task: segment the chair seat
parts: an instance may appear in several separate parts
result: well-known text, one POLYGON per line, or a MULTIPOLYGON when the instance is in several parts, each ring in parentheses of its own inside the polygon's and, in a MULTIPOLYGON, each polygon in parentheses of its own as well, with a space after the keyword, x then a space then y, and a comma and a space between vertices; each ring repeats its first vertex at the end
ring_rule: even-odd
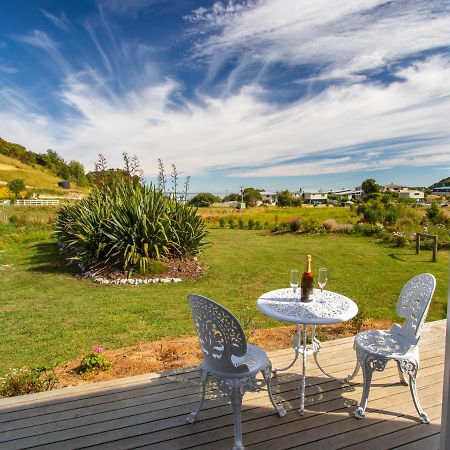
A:
POLYGON ((407 339, 400 335, 387 330, 372 330, 366 331, 357 334, 355 338, 355 347, 375 355, 393 359, 406 358, 412 354, 411 348, 411 344, 407 339))
POLYGON ((221 372, 214 368, 210 368, 205 359, 202 363, 202 367, 209 372, 212 373, 218 377, 230 379, 238 379, 256 375, 260 371, 265 369, 271 365, 270 361, 266 353, 262 349, 255 345, 247 344, 247 351, 245 355, 241 357, 232 356, 231 361, 236 368, 240 368, 239 372, 234 373, 226 372, 221 372))

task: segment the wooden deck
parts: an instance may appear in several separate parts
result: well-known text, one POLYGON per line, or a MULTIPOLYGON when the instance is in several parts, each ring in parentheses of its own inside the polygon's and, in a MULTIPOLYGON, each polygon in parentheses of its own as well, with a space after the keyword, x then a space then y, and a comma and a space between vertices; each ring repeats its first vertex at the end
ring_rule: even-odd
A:
MULTIPOLYGON (((170 449, 231 449, 233 441, 231 406, 212 389, 197 422, 191 426, 185 422, 186 415, 195 407, 199 397, 198 373, 194 367, 171 372, 157 373, 26 396, 0 400, 0 449, 40 448, 64 450, 91 447, 102 449, 129 449, 133 448, 170 449)), ((427 426, 419 423, 408 388, 399 384, 396 366, 391 363, 383 373, 375 373, 365 420, 357 420, 351 417, 361 393, 361 373, 348 387, 324 377, 316 367, 312 358, 308 359, 308 381, 305 416, 301 416, 297 413, 299 376, 294 370, 278 375, 273 382, 276 398, 289 412, 283 419, 274 415, 266 393, 247 393, 244 398, 243 417, 244 443, 248 449, 376 449, 429 450, 438 449, 442 394, 445 330, 445 320, 425 325, 421 343, 421 366, 418 379, 419 398, 432 423, 427 426)), ((320 355, 323 364, 329 371, 343 376, 351 371, 355 361, 350 338, 325 343, 320 355)), ((291 349, 269 353, 275 366, 288 362, 293 354, 291 349)))

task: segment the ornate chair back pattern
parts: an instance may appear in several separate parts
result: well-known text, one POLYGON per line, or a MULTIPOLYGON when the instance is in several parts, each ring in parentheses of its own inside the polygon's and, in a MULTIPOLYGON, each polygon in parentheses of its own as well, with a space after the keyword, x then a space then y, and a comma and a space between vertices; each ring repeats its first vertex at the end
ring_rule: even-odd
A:
POLYGON ((234 315, 222 306, 207 298, 202 296, 193 294, 188 297, 194 321, 207 365, 211 368, 220 372, 233 373, 241 373, 248 369, 245 364, 236 366, 232 360, 232 356, 240 357, 245 355, 247 351, 247 345, 245 335, 238 321, 234 315))
POLYGON ((393 331, 407 338, 412 343, 417 343, 420 337, 420 332, 424 321, 435 289, 436 283, 435 277, 427 272, 414 277, 405 284, 400 294, 397 305, 397 314, 401 317, 405 318, 405 322, 403 326, 397 328, 393 331))

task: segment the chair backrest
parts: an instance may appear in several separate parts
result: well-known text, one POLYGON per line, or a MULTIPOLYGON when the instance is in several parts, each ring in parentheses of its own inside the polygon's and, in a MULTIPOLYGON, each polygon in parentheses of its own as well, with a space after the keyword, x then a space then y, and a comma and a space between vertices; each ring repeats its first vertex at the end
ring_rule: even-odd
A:
POLYGON ((247 345, 245 335, 240 324, 234 315, 222 306, 207 298, 196 294, 190 294, 188 299, 206 363, 208 368, 222 372, 233 374, 247 370, 247 365, 235 366, 232 361, 232 356, 240 357, 245 355, 247 351, 247 345))
POLYGON ((403 288, 400 294, 397 305, 397 314, 401 317, 405 318, 405 323, 398 331, 398 333, 409 339, 412 343, 416 343, 420 336, 421 329, 425 319, 435 289, 436 283, 435 277, 427 272, 416 276, 409 280, 403 288))

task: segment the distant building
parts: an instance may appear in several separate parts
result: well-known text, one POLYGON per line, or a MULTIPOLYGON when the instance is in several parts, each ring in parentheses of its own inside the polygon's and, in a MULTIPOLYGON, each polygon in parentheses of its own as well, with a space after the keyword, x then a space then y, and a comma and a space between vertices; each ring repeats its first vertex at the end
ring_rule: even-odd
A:
POLYGON ((415 190, 404 189, 404 190, 399 191, 399 198, 415 199, 419 201, 424 199, 424 193, 423 191, 415 190))
POLYGON ((389 184, 382 186, 383 191, 388 192, 396 192, 398 193, 403 190, 407 190, 409 189, 407 186, 390 183, 391 184, 389 184))
POLYGON ((275 205, 277 202, 277 194, 279 193, 270 192, 262 191, 264 192, 260 192, 262 200, 262 203, 266 203, 271 205, 275 205))
POLYGON ((445 196, 450 195, 450 186, 443 186, 435 188, 434 188, 432 192, 433 195, 438 195, 445 196))
POLYGON ((335 195, 339 197, 346 197, 355 199, 361 197, 363 192, 361 186, 353 188, 344 188, 330 191, 329 194, 335 195))
POLYGON ((328 195, 327 193, 319 192, 304 192, 303 191, 302 196, 304 203, 317 204, 326 203, 327 201, 328 195))

